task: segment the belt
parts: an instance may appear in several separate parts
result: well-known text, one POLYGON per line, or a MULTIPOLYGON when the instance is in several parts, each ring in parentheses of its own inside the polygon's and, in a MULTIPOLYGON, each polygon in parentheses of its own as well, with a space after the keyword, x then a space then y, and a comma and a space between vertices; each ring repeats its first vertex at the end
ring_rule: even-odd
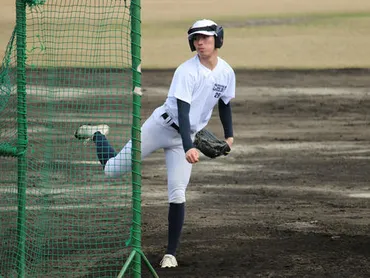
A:
MULTIPOLYGON (((179 127, 173 122, 170 126, 172 127, 179 132, 179 127)), ((166 112, 162 114, 161 117, 166 120, 169 116, 166 112)))

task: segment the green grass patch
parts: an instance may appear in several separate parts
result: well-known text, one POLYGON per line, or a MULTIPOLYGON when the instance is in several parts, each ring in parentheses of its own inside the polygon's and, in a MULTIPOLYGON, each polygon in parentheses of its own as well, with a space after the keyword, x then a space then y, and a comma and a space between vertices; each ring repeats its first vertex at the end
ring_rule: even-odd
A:
MULTIPOLYGON (((218 20, 225 28, 225 46, 219 53, 236 68, 325 68, 370 67, 370 60, 366 53, 370 46, 370 39, 367 35, 370 28, 370 12, 341 13, 316 13, 267 15, 262 15, 227 17, 218 20)), ((143 57, 144 67, 155 68, 175 67, 185 59, 190 56, 187 43, 186 34, 188 25, 182 20, 175 22, 162 22, 155 24, 143 24, 143 57)))
MULTIPOLYGON (((217 13, 215 20, 225 28, 225 45, 220 51, 220 55, 224 58, 235 68, 323 68, 370 67, 370 59, 367 53, 370 46, 370 39, 368 35, 370 28, 370 11, 332 12, 293 12, 272 14, 263 12, 243 15, 239 14, 222 16, 217 13)), ((120 24, 104 17, 104 21, 83 19, 79 21, 62 19, 61 24, 53 21, 52 25, 45 22, 41 29, 55 28, 55 30, 42 40, 42 46, 58 48, 57 55, 45 53, 37 57, 41 61, 29 60, 30 63, 41 66, 46 66, 48 59, 52 58, 53 66, 62 61, 61 66, 115 67, 122 62, 116 58, 123 53, 128 56, 123 58, 127 65, 129 57, 129 49, 128 34, 120 38, 110 39, 120 33, 120 24), (89 57, 93 57, 94 61, 89 63, 89 57), (98 44, 103 44, 100 50, 98 44)), ((192 23, 187 15, 178 20, 168 20, 161 18, 150 20, 142 20, 142 68, 174 68, 194 54, 190 52, 187 40, 187 31, 192 23)), ((36 38, 29 40, 28 47, 35 52, 40 46, 40 40, 36 38)), ((34 31, 33 35, 41 35, 34 31)))

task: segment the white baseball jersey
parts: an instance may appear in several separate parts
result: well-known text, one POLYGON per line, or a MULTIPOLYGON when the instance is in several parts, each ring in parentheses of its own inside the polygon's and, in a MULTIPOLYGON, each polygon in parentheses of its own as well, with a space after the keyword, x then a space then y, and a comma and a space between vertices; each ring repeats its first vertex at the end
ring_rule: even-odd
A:
POLYGON ((167 98, 164 104, 165 110, 171 117, 178 126, 177 98, 190 104, 189 121, 190 119, 190 130, 194 133, 200 130, 206 126, 212 115, 212 111, 220 98, 227 104, 232 99, 235 97, 235 73, 229 64, 218 56, 218 63, 212 71, 201 64, 198 55, 196 55, 182 64, 177 69, 174 74, 167 98))

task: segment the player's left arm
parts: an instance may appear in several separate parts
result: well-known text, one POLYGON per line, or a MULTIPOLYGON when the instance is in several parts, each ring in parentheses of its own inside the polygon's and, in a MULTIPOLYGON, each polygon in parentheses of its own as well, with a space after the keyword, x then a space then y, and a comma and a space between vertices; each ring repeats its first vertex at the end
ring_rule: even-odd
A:
POLYGON ((219 99, 218 104, 219 116, 223 127, 225 140, 231 148, 232 145, 234 140, 233 130, 232 113, 231 105, 230 100, 226 105, 225 102, 221 99, 219 99))
POLYGON ((226 90, 219 100, 218 103, 219 116, 224 130, 224 136, 225 140, 231 148, 234 141, 233 126, 232 115, 231 100, 236 97, 235 96, 236 83, 235 72, 231 69, 229 72, 229 80, 228 85, 226 90))

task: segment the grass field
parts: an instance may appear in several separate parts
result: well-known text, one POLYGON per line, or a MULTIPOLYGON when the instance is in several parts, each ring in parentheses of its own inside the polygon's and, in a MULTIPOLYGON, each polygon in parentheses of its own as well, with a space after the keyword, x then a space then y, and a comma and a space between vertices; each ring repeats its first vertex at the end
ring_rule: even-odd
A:
MULTIPOLYGON (((370 67, 370 58, 367 52, 370 47, 370 37, 368 36, 370 28, 370 2, 365 0, 352 1, 348 0, 315 0, 311 1, 277 0, 256 1, 232 0, 227 2, 216 0, 192 1, 164 1, 147 0, 142 2, 142 47, 143 68, 170 68, 175 67, 185 59, 192 55, 189 51, 186 39, 186 30, 194 20, 201 18, 211 18, 225 27, 225 46, 219 54, 237 68, 325 68, 370 67)), ((3 0, 0 15, 0 58, 2 58, 5 47, 9 39, 15 20, 15 0, 3 0)))

